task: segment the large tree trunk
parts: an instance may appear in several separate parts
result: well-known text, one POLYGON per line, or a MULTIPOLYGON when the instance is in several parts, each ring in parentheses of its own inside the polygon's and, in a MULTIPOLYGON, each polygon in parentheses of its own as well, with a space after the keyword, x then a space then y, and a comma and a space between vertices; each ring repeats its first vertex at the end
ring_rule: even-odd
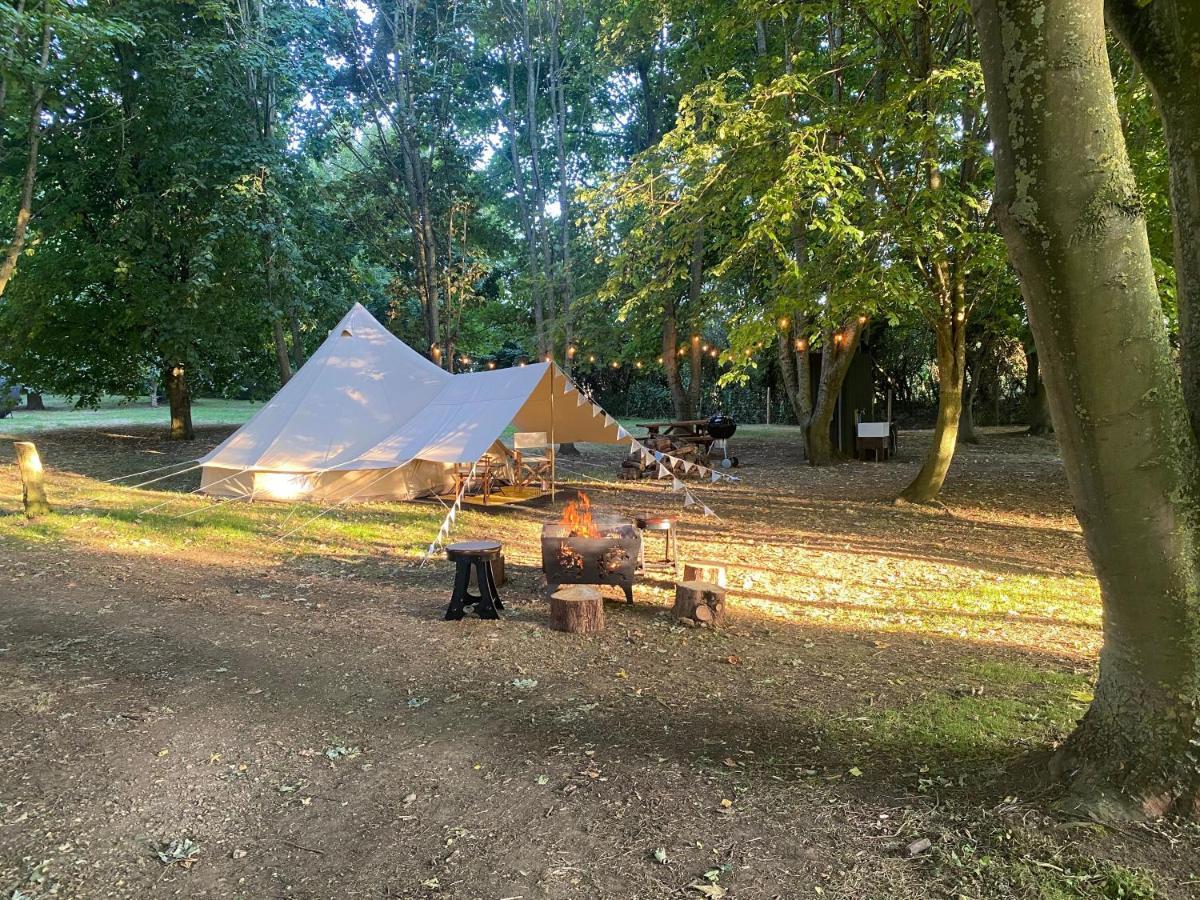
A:
POLYGON ((958 436, 959 419, 963 404, 963 387, 966 349, 965 324, 952 314, 937 323, 936 336, 939 383, 938 411, 930 447, 921 468, 915 478, 900 494, 900 499, 917 503, 927 503, 933 500, 941 490, 953 459, 958 436))
POLYGON ((30 390, 27 394, 26 407, 26 411, 44 411, 45 407, 42 395, 38 392, 30 390))
POLYGON ((1170 195, 1174 238, 1174 255, 1180 330, 1180 359, 1183 372, 1183 390, 1193 431, 1200 436, 1200 59, 1195 48, 1200 47, 1200 5, 1186 0, 1109 0, 1104 4, 1108 22, 1128 49, 1151 86, 1161 117, 1168 154, 1170 195))
POLYGON ((191 414, 191 400, 184 366, 180 364, 171 364, 165 367, 164 378, 171 416, 170 436, 171 440, 191 440, 195 438, 191 414))
POLYGON ((1072 495, 1102 591, 1104 637, 1098 680, 1089 711, 1058 755, 1057 771, 1071 783, 1071 800, 1095 816, 1116 817, 1199 812, 1200 778, 1194 760, 1200 701, 1200 566, 1197 561, 1197 450, 1165 330, 1141 208, 1120 129, 1109 65, 1101 0, 971 0, 981 45, 996 169, 995 212, 1020 277, 1072 495))

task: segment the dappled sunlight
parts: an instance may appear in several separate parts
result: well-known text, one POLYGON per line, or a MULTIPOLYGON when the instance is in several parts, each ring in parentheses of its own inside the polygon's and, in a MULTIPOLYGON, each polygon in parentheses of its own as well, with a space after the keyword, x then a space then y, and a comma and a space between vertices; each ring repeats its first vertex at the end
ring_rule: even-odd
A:
MULTIPOLYGON (((679 509, 679 498, 658 482, 614 483, 613 478, 624 449, 589 447, 577 465, 602 481, 582 481, 601 510, 627 518, 642 512, 677 514, 682 557, 725 561, 730 578, 729 605, 734 615, 798 626, 933 636, 1029 650, 1051 650, 1062 657, 1091 658, 1100 641, 1098 592, 1076 530, 1063 527, 1070 509, 1046 504, 1043 483, 1030 481, 1024 516, 1004 516, 963 494, 949 512, 891 505, 878 499, 882 485, 904 481, 904 465, 843 464, 820 471, 783 462, 787 446, 774 428, 766 440, 748 432, 741 444, 747 462, 741 483, 693 486, 693 491, 717 512, 720 522, 679 509)), ((30 524, 17 517, 0 519, 0 535, 26 542, 64 542, 88 549, 138 557, 184 554, 205 565, 233 567, 251 562, 285 567, 298 558, 319 566, 321 558, 362 564, 362 577, 428 579, 437 566, 412 570, 445 512, 437 503, 297 504, 212 500, 186 493, 196 476, 180 477, 181 490, 132 490, 54 467, 62 445, 49 435, 42 439, 55 515, 30 524)), ((463 538, 502 535, 510 564, 540 568, 540 524, 556 518, 575 492, 564 488, 557 506, 463 511, 454 534, 463 538)), ((993 479, 1007 479, 1010 465, 1024 470, 1049 467, 1040 455, 1020 456, 1012 451, 991 457, 993 479)), ((113 450, 100 444, 91 457, 75 458, 74 469, 107 476, 113 450)), ((646 580, 634 589, 639 601, 669 605, 672 585, 646 580)), ((17 509, 19 486, 13 474, 0 486, 0 503, 17 509)), ((278 473, 269 495, 283 500, 295 476, 278 473)))

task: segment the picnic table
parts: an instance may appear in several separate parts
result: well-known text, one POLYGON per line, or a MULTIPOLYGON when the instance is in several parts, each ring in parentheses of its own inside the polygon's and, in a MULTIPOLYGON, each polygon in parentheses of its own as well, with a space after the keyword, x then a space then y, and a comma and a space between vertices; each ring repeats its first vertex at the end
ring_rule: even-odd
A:
POLYGON ((648 423, 638 423, 637 427, 647 429, 649 437, 657 437, 664 428, 666 435, 685 437, 693 437, 706 436, 707 419, 694 419, 690 420, 678 420, 648 423))

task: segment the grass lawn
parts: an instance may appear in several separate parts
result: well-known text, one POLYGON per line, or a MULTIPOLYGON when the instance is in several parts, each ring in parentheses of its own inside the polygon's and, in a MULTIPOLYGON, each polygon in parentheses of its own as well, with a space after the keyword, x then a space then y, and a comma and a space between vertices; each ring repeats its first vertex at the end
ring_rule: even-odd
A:
MULTIPOLYGON (((45 396, 46 410, 36 412, 17 409, 10 416, 0 420, 0 435, 29 435, 48 431, 74 429, 108 429, 132 426, 160 427, 165 430, 169 427, 169 411, 165 402, 154 408, 145 400, 131 401, 114 398, 106 400, 96 409, 76 409, 68 398, 45 396)), ((245 401, 201 398, 193 401, 192 416, 195 425, 238 425, 249 419, 264 404, 245 401)))
POLYGON ((739 428, 740 484, 695 487, 721 520, 700 518, 659 484, 615 482, 622 450, 590 447, 559 470, 576 483, 553 505, 462 513, 454 537, 503 539, 509 576, 502 621, 442 622, 452 575, 444 559, 417 565, 444 512, 438 503, 368 504, 322 512, 317 506, 221 503, 194 497, 195 471, 136 492, 105 479, 199 456, 231 430, 206 426, 195 445, 168 444, 158 429, 113 422, 83 431, 44 430, 38 437, 56 513, 31 523, 18 516, 19 486, 7 446, 0 453, 0 633, 0 896, 142 897, 695 898, 1183 898, 1197 895, 1200 837, 1194 828, 1164 824, 1117 832, 1056 816, 1045 761, 1086 707, 1101 638, 1098 595, 1052 442, 996 430, 958 457, 941 508, 897 507, 889 501, 916 471, 926 435, 907 435, 894 463, 797 466, 789 428, 739 428), (537 535, 578 487, 606 512, 668 511, 681 516, 681 555, 728 564, 730 623, 718 631, 682 627, 670 615, 671 575, 653 571, 635 586, 636 604, 607 603, 605 632, 582 637, 548 631, 537 535))

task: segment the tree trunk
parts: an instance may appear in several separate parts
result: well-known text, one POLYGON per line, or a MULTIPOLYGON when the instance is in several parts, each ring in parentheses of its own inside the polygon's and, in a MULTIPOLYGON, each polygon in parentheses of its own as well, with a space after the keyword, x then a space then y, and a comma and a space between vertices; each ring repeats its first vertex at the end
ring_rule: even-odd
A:
POLYGON ((968 375, 964 380, 960 415, 958 420, 957 439, 960 443, 977 444, 981 442, 975 426, 973 406, 978 392, 976 379, 968 375))
POLYGON ((807 443, 807 429, 812 413, 812 391, 809 356, 806 339, 800 336, 801 330, 794 321, 790 332, 782 329, 777 338, 777 356, 786 395, 800 431, 802 458, 807 459, 809 454, 807 443))
POLYGON ((1139 199, 1122 137, 1107 54, 1101 0, 1042 0, 1034 17, 1026 0, 971 0, 981 46, 996 170, 995 213, 1021 281, 1073 499, 1101 588, 1104 641, 1094 699, 1086 715, 1058 755, 1055 770, 1070 783, 1072 804, 1099 818, 1115 818, 1200 813, 1200 778, 1194 760, 1200 701, 1200 587, 1197 449, 1164 326, 1139 199))
POLYGON ((953 459, 957 441, 960 415, 963 404, 963 387, 965 364, 965 323, 957 321, 955 316, 948 316, 939 321, 937 331, 937 356, 939 372, 939 391, 938 412, 931 443, 922 466, 915 478, 900 494, 900 499, 923 504, 932 501, 940 492, 953 459))
POLYGON ((171 416, 170 440, 195 440, 191 414, 191 400, 185 370, 183 364, 170 364, 165 369, 164 378, 171 416))
POLYGON ((26 517, 31 518, 42 515, 49 514, 51 510, 44 489, 43 468, 34 443, 28 442, 13 442, 23 486, 23 507, 26 517))
MULTIPOLYGON (((688 314, 697 327, 702 320, 700 307, 703 283, 705 234, 703 222, 697 224, 693 238, 689 264, 688 314)), ((699 335, 693 335, 690 347, 690 376, 688 386, 688 397, 692 416, 702 415, 702 373, 703 351, 699 335)))
POLYGON ((282 384, 286 384, 293 375, 285 335, 282 323, 277 317, 272 320, 272 331, 277 363, 282 384))
POLYGON ((26 408, 27 411, 44 411, 45 407, 42 395, 38 392, 32 390, 27 393, 26 408))
POLYGON ((977 444, 981 441, 975 428, 974 405, 980 394, 983 360, 987 353, 987 345, 982 341, 972 342, 968 334, 962 396, 962 406, 958 424, 958 441, 964 443, 977 444))
POLYGON ((833 462, 834 452, 830 431, 839 396, 851 361, 856 351, 860 330, 856 317, 852 317, 840 331, 827 331, 824 336, 821 357, 821 367, 816 397, 806 430, 805 439, 809 464, 813 466, 827 465, 833 462))
POLYGON ((1038 355, 1034 352, 1027 355, 1026 402, 1026 419, 1028 426, 1028 435, 1041 436, 1051 434, 1053 429, 1048 398, 1045 386, 1039 374, 1038 355))
POLYGON ((48 65, 52 32, 48 4, 43 3, 42 8, 44 19, 39 67, 32 91, 33 95, 28 123, 27 154, 26 163, 21 183, 20 200, 12 238, 0 263, 0 296, 2 296, 15 271, 18 260, 25 246, 28 233, 28 225, 32 215, 32 201, 38 163, 40 139, 42 128, 42 114, 46 88, 44 77, 48 65))
POLYGON ((288 309, 287 316, 292 342, 291 350, 293 367, 296 372, 305 364, 307 357, 305 350, 304 340, 298 315, 294 307, 288 309))
POLYGON ((1200 7, 1186 0, 1109 0, 1104 4, 1108 23, 1123 42, 1152 89, 1161 118, 1167 148, 1180 333, 1180 360, 1183 373, 1183 389, 1193 433, 1200 435, 1200 58, 1195 51, 1200 44, 1200 7))
POLYGON ((663 321, 663 335, 662 352, 664 372, 671 397, 676 419, 687 420, 693 418, 690 401, 681 379, 679 367, 677 321, 674 299, 664 298, 662 307, 663 321))

